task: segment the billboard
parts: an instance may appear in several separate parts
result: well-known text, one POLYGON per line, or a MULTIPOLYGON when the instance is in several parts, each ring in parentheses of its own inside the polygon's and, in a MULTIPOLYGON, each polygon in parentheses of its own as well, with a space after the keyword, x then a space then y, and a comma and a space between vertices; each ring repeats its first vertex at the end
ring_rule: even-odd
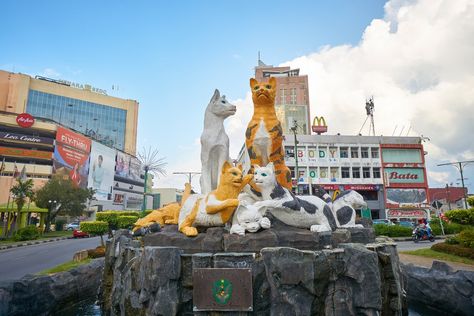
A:
POLYGON ((418 189, 414 188, 408 189, 394 189, 390 188, 386 190, 386 198, 388 204, 403 205, 419 205, 427 203, 427 197, 425 189, 418 189))
POLYGON ((130 156, 126 154, 121 152, 117 152, 116 162, 115 175, 125 178, 129 178, 130 168, 130 161, 131 157, 130 156))
POLYGON ((8 142, 20 143, 35 144, 53 145, 54 141, 54 139, 46 137, 34 136, 17 133, 9 132, 0 132, 0 140, 8 142))
POLYGON ((53 174, 59 175, 65 178, 69 178, 77 186, 83 188, 87 188, 87 179, 89 171, 89 163, 88 165, 91 142, 88 138, 59 126, 56 135, 56 144, 53 155, 53 174))
POLYGON ((33 150, 18 148, 4 147, 0 146, 0 156, 21 157, 40 159, 49 160, 51 159, 51 152, 35 150, 33 150))
POLYGON ((135 157, 131 157, 130 162, 130 174, 129 178, 133 180, 143 182, 140 177, 141 171, 141 165, 140 161, 136 158, 135 157))
POLYGON ((88 186, 96 190, 95 197, 98 200, 108 200, 111 192, 111 188, 113 184, 115 168, 115 159, 116 151, 113 149, 92 140, 92 143, 90 157, 90 164, 88 182, 88 186))

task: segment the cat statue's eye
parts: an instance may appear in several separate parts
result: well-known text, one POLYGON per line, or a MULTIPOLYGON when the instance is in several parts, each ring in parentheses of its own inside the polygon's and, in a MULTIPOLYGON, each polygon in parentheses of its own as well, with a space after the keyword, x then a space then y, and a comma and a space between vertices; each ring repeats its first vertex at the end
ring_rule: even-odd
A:
POLYGON ((237 176, 238 174, 236 172, 232 172, 232 175, 237 176))
POLYGON ((227 102, 224 101, 220 101, 224 104, 227 102))
POLYGON ((255 86, 254 89, 254 90, 258 90, 259 88, 259 86, 255 86))
POLYGON ((265 177, 268 175, 265 173, 260 174, 265 177))
POLYGON ((266 85, 267 90, 268 89, 271 89, 273 87, 270 85, 266 85))

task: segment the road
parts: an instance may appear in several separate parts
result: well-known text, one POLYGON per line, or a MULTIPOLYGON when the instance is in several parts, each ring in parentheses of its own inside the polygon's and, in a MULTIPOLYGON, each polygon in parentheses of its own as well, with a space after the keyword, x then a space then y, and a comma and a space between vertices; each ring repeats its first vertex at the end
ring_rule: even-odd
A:
POLYGON ((92 237, 94 238, 69 239, 46 243, 7 249, 0 251, 0 281, 14 280, 18 279, 27 274, 33 274, 58 265, 65 262, 72 260, 74 253, 80 250, 96 248, 100 243, 100 237, 92 237))
POLYGON ((425 241, 421 241, 417 243, 415 243, 412 241, 406 241, 396 242, 397 244, 397 250, 400 251, 407 251, 414 250, 422 248, 429 248, 434 244, 442 242, 444 242, 444 239, 438 239, 433 242, 425 241))

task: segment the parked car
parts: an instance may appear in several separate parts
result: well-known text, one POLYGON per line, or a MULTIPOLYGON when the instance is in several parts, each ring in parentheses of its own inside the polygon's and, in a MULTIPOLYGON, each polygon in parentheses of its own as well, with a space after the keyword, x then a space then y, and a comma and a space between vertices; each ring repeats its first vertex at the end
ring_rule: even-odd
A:
POLYGON ((73 232, 73 238, 87 238, 91 236, 87 233, 80 230, 74 229, 73 232))
POLYGON ((374 225, 377 224, 394 225, 390 220, 386 219, 374 219, 373 222, 374 225))
POLYGON ((80 228, 80 222, 72 222, 68 224, 67 223, 66 230, 71 231, 75 230, 80 228))

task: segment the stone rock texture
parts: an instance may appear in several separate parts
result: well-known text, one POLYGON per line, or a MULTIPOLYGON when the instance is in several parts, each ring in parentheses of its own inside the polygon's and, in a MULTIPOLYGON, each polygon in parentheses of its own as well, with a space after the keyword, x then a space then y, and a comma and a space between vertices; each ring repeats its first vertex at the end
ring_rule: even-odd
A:
POLYGON ((11 316, 20 315, 55 315, 57 309, 70 303, 79 301, 97 293, 101 280, 102 271, 104 264, 104 258, 92 260, 89 264, 82 265, 69 271, 57 273, 49 276, 42 276, 28 275, 19 280, 15 281, 5 282, 0 284, 0 315, 7 315, 11 316))
POLYGON ((454 273, 450 266, 443 262, 434 261, 430 269, 409 264, 408 265, 402 264, 403 276, 407 283, 406 290, 409 304, 421 304, 436 311, 440 311, 448 315, 473 315, 474 311, 474 272, 458 270, 454 273))
POLYGON ((233 234, 229 234, 227 229, 223 227, 214 227, 201 230, 202 233, 195 237, 188 237, 177 231, 177 225, 168 225, 164 227, 162 231, 154 234, 149 234, 142 238, 145 246, 172 246, 180 248, 186 253, 213 252, 259 252, 262 248, 269 247, 291 247, 303 250, 319 250, 328 247, 336 247, 341 243, 354 242, 367 244, 375 241, 375 236, 372 228, 354 228, 338 229, 331 234, 330 232, 322 233, 312 232, 308 229, 302 229, 288 226, 279 221, 270 214, 268 214, 272 224, 270 229, 262 230, 257 233, 248 233, 244 236, 233 234))
MULTIPOLYGON (((270 240, 268 230, 246 235, 245 244, 236 251, 222 251, 226 244, 237 248, 237 242, 221 228, 211 230, 211 236, 198 236, 196 244, 192 248, 183 237, 177 244, 188 247, 187 251, 177 247, 149 245, 153 243, 160 243, 159 234, 144 238, 144 248, 129 235, 121 232, 108 242, 104 279, 100 300, 106 315, 224 315, 218 312, 193 312, 193 292, 192 271, 196 268, 248 268, 252 270, 253 290, 253 312, 227 312, 225 315, 378 315, 405 315, 406 307, 396 247, 393 243, 373 244, 350 243, 354 231, 356 236, 361 229, 349 229, 331 234, 317 234, 302 232, 300 236, 294 230, 293 238, 309 248, 310 241, 319 245, 322 239, 330 249, 298 249, 294 247, 268 246, 259 248, 262 243, 256 237, 261 236, 270 240), (222 248, 208 243, 209 251, 193 252, 203 248, 204 243, 212 241, 219 242, 222 248), (302 236, 312 236, 306 239, 301 240, 302 236), (338 248, 330 248, 336 244, 338 248)), ((170 230, 162 237, 169 242, 178 238, 170 230)), ((373 234, 363 232, 358 238, 373 238, 373 234)), ((278 240, 282 235, 274 232, 272 236, 278 240)), ((285 238, 290 242, 290 229, 285 238)))

